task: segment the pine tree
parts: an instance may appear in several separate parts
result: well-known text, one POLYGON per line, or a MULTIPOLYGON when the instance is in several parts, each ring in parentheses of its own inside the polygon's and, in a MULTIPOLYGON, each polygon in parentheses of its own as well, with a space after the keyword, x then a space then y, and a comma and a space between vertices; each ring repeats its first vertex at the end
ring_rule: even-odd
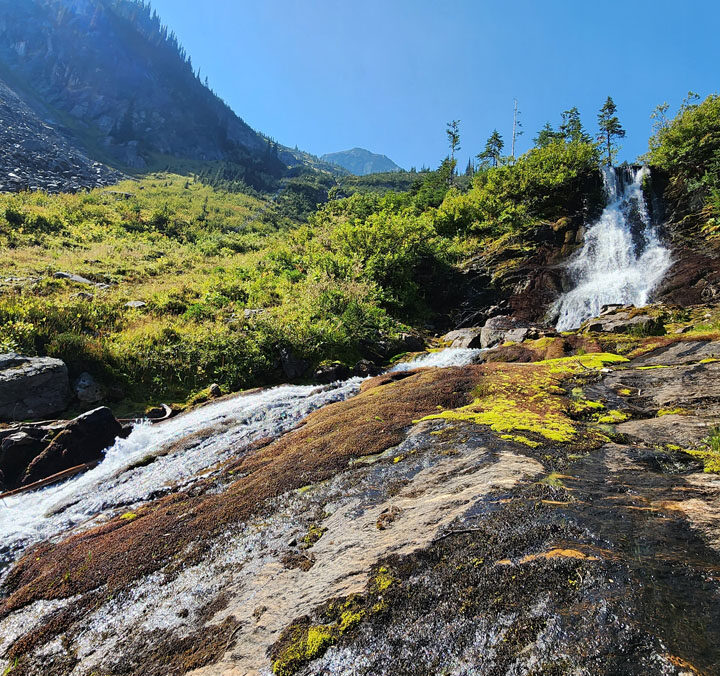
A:
POLYGON ((465 171, 465 175, 468 177, 472 177, 474 174, 474 166, 471 159, 469 157, 467 166, 465 171))
POLYGON ((560 135, 566 142, 591 143, 591 138, 586 132, 582 125, 577 107, 573 107, 562 113, 562 121, 559 129, 560 135))
POLYGON ((617 109, 616 105, 610 96, 609 96, 598 114, 598 121, 600 132, 597 139, 604 145, 607 151, 607 165, 611 167, 619 149, 614 139, 625 137, 626 133, 622 127, 618 118, 615 114, 617 109))
POLYGON ((455 157, 455 152, 461 148, 460 143, 460 139, 459 126, 460 120, 454 120, 447 123, 446 129, 446 133, 451 152, 450 157, 453 161, 455 157))
POLYGON ((525 133, 522 130, 521 132, 522 124, 519 119, 520 111, 519 113, 517 99, 514 99, 513 125, 512 132, 511 155, 513 163, 515 159, 516 142, 519 137, 525 133))
POLYGON ((504 141, 496 128, 487 140, 485 148, 483 152, 477 155, 478 158, 483 165, 497 167, 500 161, 502 151, 504 148, 504 141))
POLYGON ((550 122, 546 122, 533 141, 536 147, 542 148, 546 147, 552 143, 563 138, 562 134, 558 131, 554 130, 550 122))

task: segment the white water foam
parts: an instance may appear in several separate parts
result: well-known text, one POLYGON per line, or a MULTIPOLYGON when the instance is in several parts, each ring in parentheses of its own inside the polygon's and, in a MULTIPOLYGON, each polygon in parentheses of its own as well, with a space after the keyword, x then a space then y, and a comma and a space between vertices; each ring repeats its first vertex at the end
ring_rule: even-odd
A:
POLYGON ((443 368, 468 365, 476 361, 478 357, 484 350, 471 348, 447 348, 442 350, 425 354, 418 357, 410 361, 402 362, 390 368, 390 372, 406 371, 421 368, 433 368, 431 367, 443 368))
POLYGON ((567 266, 576 286, 561 297, 552 310, 558 318, 557 329, 563 331, 578 328, 583 321, 599 314, 604 304, 630 304, 642 306, 647 304, 651 293, 660 282, 671 264, 670 251, 662 245, 648 213, 641 185, 649 170, 645 167, 634 169, 618 169, 607 167, 602 171, 608 203, 598 221, 590 226, 586 234, 584 246, 567 266))

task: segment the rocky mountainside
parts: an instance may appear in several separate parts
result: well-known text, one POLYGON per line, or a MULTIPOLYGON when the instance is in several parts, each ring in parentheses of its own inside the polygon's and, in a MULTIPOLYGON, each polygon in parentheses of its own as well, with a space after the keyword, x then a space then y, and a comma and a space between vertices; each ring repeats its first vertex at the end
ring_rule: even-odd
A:
POLYGON ((36 115, 10 88, 0 81, 0 171, 0 192, 23 190, 45 190, 49 192, 75 192, 79 189, 112 184, 121 179, 122 175, 100 163, 92 161, 89 157, 36 115))
POLYGON ((285 168, 274 145, 243 122, 232 110, 200 81, 183 49, 145 3, 132 0, 26 0, 20 3, 0 0, 0 74, 43 121, 68 133, 93 158, 120 167, 143 169, 173 158, 232 161, 247 168, 248 173, 280 174, 285 168))
POLYGON ((399 171, 403 169, 396 164, 391 159, 384 155, 376 154, 361 148, 354 148, 350 150, 332 153, 323 155, 321 159, 326 162, 332 163, 342 167, 354 175, 363 175, 399 171))

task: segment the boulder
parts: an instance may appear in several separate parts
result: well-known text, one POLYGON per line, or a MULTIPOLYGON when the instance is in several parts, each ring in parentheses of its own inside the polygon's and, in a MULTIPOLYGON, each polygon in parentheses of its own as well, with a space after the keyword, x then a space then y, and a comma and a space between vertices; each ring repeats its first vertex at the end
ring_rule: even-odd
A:
POLYGON ((478 327, 454 330, 448 333, 443 336, 443 341, 451 344, 452 348, 481 348, 481 335, 482 329, 478 327))
POLYGON ((522 320, 508 316, 496 316, 488 320, 481 330, 480 335, 480 347, 485 348, 489 348, 509 341, 518 343, 523 341, 528 335, 531 328, 530 324, 522 320))
POLYGON ((17 487, 24 472, 33 459, 41 453, 48 444, 47 430, 36 427, 23 426, 0 431, 0 490, 9 490, 17 487))
POLYGON ((399 352, 419 352, 425 350, 425 343, 420 337, 414 334, 404 333, 399 336, 399 352))
POLYGON ((210 397, 215 398, 222 396, 222 391, 220 387, 217 383, 214 383, 209 386, 208 393, 210 397))
POLYGON ((101 407, 83 414, 67 423, 44 450, 34 458, 23 475, 21 484, 26 485, 76 466, 100 460, 105 450, 110 447, 122 432, 122 426, 108 407, 101 407))
POLYGON ((73 389, 78 400, 85 403, 96 403, 104 399, 106 395, 105 388, 96 381, 91 374, 84 372, 73 382, 73 389))
POLYGON ((626 311, 620 312, 615 312, 611 311, 597 318, 589 320, 584 324, 584 329, 589 332, 610 333, 637 333, 643 335, 663 335, 665 332, 664 324, 660 318, 656 318, 646 314, 639 314, 632 316, 630 312, 626 311))
POLYGON ((45 357, 25 357, 14 353, 0 354, 0 419, 5 421, 42 419, 56 414, 66 409, 70 403, 71 397, 67 367, 61 360, 45 357))
POLYGON ((362 360, 358 361, 353 368, 353 375, 360 377, 371 377, 379 375, 383 369, 371 361, 363 358, 362 360))
POLYGON ((315 373, 315 380, 321 383, 329 383, 344 380, 350 377, 350 371, 348 367, 341 363, 332 363, 328 364, 321 364, 315 373))

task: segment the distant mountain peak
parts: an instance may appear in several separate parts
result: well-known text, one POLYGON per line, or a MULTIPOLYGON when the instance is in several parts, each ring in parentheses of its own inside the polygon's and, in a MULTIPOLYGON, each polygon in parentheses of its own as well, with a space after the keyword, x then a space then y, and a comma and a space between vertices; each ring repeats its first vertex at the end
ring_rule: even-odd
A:
POLYGON ((398 171, 402 171, 402 168, 385 155, 373 153, 363 148, 356 147, 349 150, 326 154, 321 157, 323 161, 335 164, 342 167, 351 173, 357 175, 364 175, 376 173, 382 173, 398 171))

